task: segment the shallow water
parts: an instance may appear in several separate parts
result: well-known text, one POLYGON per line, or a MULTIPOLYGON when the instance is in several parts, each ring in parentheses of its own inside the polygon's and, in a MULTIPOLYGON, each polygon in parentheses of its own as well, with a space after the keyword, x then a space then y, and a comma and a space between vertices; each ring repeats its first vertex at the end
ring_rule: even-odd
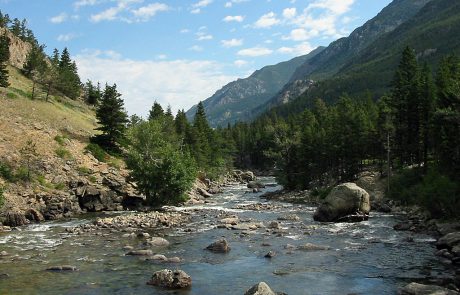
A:
MULTIPOLYGON (((398 216, 376 213, 371 215, 369 221, 360 223, 320 224, 312 220, 314 209, 306 206, 272 202, 278 208, 270 211, 251 211, 235 209, 236 205, 264 202, 257 194, 245 194, 246 187, 237 185, 226 189, 224 193, 213 197, 214 204, 170 209, 192 213, 193 219, 186 229, 175 229, 160 232, 148 231, 151 235, 162 234, 172 243, 167 249, 152 249, 169 257, 178 256, 185 260, 179 264, 157 263, 137 257, 125 256, 126 250, 121 249, 126 245, 141 247, 142 240, 137 238, 123 238, 121 233, 104 232, 102 236, 94 234, 72 235, 65 231, 65 227, 72 227, 95 220, 93 214, 77 219, 26 226, 21 230, 0 235, 0 251, 6 250, 10 255, 0 259, 0 274, 7 273, 8 277, 0 277, 0 294, 217 294, 242 294, 255 283, 265 281, 276 291, 291 295, 300 294, 396 294, 397 288, 412 280, 432 276, 441 276, 447 271, 434 256, 433 240, 428 236, 405 232, 396 232, 391 228, 398 220, 398 216), (275 234, 265 228, 252 231, 231 230, 214 228, 221 215, 238 215, 240 219, 267 223, 287 214, 295 214, 300 217, 300 221, 279 221, 285 233, 275 234), (146 284, 153 272, 165 268, 180 268, 192 276, 193 284, 191 289, 183 291, 166 291, 146 284), (227 254, 215 254, 202 249, 219 237, 226 237, 233 249, 227 254), (329 246, 330 250, 318 251, 286 250, 286 244, 301 245, 306 243, 329 246), (54 272, 44 271, 47 267, 64 264, 77 266, 78 272, 54 272), (278 254, 272 259, 263 258, 270 249, 278 254), (271 246, 261 246, 266 242, 271 246)), ((273 179, 265 177, 264 182, 273 183, 273 179)), ((275 186, 266 190, 275 190, 275 186)))

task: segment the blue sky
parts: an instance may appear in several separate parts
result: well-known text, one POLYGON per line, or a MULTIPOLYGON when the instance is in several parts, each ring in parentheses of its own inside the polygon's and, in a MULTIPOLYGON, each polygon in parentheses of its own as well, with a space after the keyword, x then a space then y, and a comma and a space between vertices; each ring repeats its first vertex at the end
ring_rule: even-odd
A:
POLYGON ((197 0, 190 1, 180 0, 165 1, 137 0, 0 0, 0 9, 12 17, 26 18, 40 43, 46 44, 49 54, 54 47, 61 50, 66 46, 76 61, 83 81, 88 80, 116 83, 123 96, 128 113, 146 115, 155 99, 165 106, 171 105, 174 111, 183 108, 187 109, 199 101, 207 98, 228 82, 246 77, 255 70, 267 65, 274 64, 304 54, 321 45, 325 46, 338 38, 346 36, 389 4, 390 0, 197 0))

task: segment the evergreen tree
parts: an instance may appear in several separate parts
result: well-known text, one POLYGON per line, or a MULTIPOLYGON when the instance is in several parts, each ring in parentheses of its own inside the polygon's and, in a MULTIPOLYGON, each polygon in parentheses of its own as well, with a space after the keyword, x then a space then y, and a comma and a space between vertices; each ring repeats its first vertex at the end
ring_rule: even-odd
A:
POLYGON ((124 142, 126 126, 128 122, 128 117, 124 109, 124 103, 116 88, 116 83, 112 86, 106 85, 105 89, 98 108, 96 112, 96 117, 100 126, 95 130, 99 130, 103 133, 95 138, 99 144, 107 149, 116 151, 119 149, 119 145, 124 142))
POLYGON ((11 20, 8 14, 3 14, 0 10, 0 27, 7 28, 8 28, 11 22, 11 20))
POLYGON ((0 36, 0 87, 7 87, 9 86, 8 77, 9 77, 7 68, 7 64, 9 61, 10 55, 9 48, 10 42, 9 38, 5 35, 1 35, 3 36, 0 36))
POLYGON ((148 120, 152 120, 161 119, 165 116, 164 111, 161 105, 156 101, 155 101, 149 113, 149 115, 148 120))
POLYGON ((93 85, 91 80, 88 80, 85 86, 86 97, 85 98, 86 103, 90 104, 91 105, 97 105, 99 102, 101 98, 102 93, 101 95, 100 85, 98 81, 97 87, 93 85))
POLYGON ((79 97, 80 93, 81 83, 80 79, 78 75, 76 63, 71 60, 70 55, 67 48, 63 48, 65 49, 62 51, 58 66, 58 72, 59 76, 58 80, 57 87, 60 91, 71 99, 75 99, 79 97))
POLYGON ((21 31, 21 22, 18 18, 14 18, 11 24, 10 29, 11 33, 17 37, 20 37, 21 31))

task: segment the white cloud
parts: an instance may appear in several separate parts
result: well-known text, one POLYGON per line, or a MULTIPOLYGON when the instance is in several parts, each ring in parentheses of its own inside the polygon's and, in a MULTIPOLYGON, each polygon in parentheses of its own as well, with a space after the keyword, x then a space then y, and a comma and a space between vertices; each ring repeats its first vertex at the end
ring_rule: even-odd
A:
POLYGON ((160 54, 155 57, 159 60, 162 60, 167 59, 167 55, 165 54, 160 54))
POLYGON ((226 2, 224 6, 225 8, 229 8, 233 6, 232 2, 226 2))
POLYGON ((81 0, 74 2, 74 4, 73 4, 76 9, 79 9, 80 7, 89 6, 93 6, 99 3, 101 1, 95 0, 81 0))
POLYGON ((192 5, 192 7, 196 8, 205 7, 209 5, 214 1, 212 0, 202 0, 192 5))
POLYGON ((235 60, 234 63, 235 66, 238 67, 242 67, 248 64, 248 62, 244 60, 235 60))
POLYGON ((202 11, 201 10, 200 8, 195 8, 197 9, 192 9, 191 12, 193 14, 198 14, 202 11))
POLYGON ((314 30, 307 31, 306 29, 302 28, 296 28, 298 29, 294 29, 291 31, 289 36, 285 36, 281 39, 285 40, 302 41, 304 41, 316 36, 320 34, 319 33, 318 31, 313 29, 314 30))
POLYGON ((343 14, 349 11, 350 10, 352 5, 354 4, 355 0, 316 0, 316 1, 308 5, 307 10, 310 9, 319 8, 326 9, 330 11, 334 14, 339 15, 343 14))
POLYGON ((233 38, 235 39, 225 40, 221 40, 222 46, 225 47, 237 47, 242 45, 243 44, 243 40, 241 39, 237 39, 233 38))
POLYGON ((136 113, 145 117, 155 99, 164 106, 171 105, 174 111, 184 108, 186 110, 199 101, 208 98, 224 85, 237 78, 222 73, 223 66, 217 62, 205 60, 194 61, 184 60, 165 61, 133 60, 122 58, 111 58, 101 51, 91 52, 87 51, 74 57, 79 69, 79 73, 83 80, 89 79, 93 81, 107 82, 111 84, 115 83, 125 102, 126 108, 130 114, 136 113))
MULTIPOLYGON (((126 17, 121 17, 120 14, 129 10, 133 4, 141 3, 145 0, 111 0, 117 3, 117 5, 109 8, 99 13, 93 14, 90 16, 90 20, 95 23, 103 21, 121 20, 130 23, 134 20, 126 17)), ((139 21, 139 18, 135 16, 134 21, 139 21)), ((132 13, 135 11, 131 11, 132 13)))
POLYGON ((55 24, 59 24, 64 22, 68 19, 68 15, 66 13, 62 13, 60 14, 50 18, 50 22, 55 24))
POLYGON ((295 17, 297 13, 297 12, 296 8, 287 8, 283 10, 283 17, 288 18, 286 19, 291 19, 295 17))
POLYGON ((234 21, 237 22, 243 22, 244 18, 245 17, 240 15, 236 15, 234 16, 227 16, 222 20, 225 22, 230 22, 234 21))
POLYGON ((183 29, 179 31, 181 32, 179 33, 185 34, 190 32, 190 30, 188 29, 183 29))
POLYGON ((73 33, 68 33, 70 34, 61 34, 57 37, 57 41, 62 42, 67 42, 72 40, 76 38, 77 37, 78 37, 77 35, 73 33))
POLYGON ((243 49, 239 51, 238 52, 237 54, 241 56, 246 56, 255 57, 269 55, 273 53, 274 52, 270 49, 263 47, 253 47, 251 48, 243 49))
POLYGON ((203 51, 203 47, 198 45, 193 45, 195 46, 191 46, 189 49, 189 50, 197 52, 199 52, 203 51))
POLYGON ((202 31, 200 31, 196 33, 197 37, 198 42, 199 41, 212 40, 213 38, 213 36, 202 31))
POLYGON ((135 10, 131 10, 134 15, 134 16, 141 20, 146 21, 155 16, 158 12, 167 11, 171 8, 167 5, 163 3, 157 3, 159 2, 155 3, 152 3, 148 5, 139 8, 135 10))
POLYGON ((276 18, 276 14, 273 12, 269 12, 258 19, 254 25, 257 28, 269 28, 280 23, 280 20, 276 18))
POLYGON ((307 54, 313 50, 315 48, 306 42, 304 42, 297 45, 298 46, 290 47, 282 47, 277 50, 278 53, 287 54, 295 56, 298 56, 307 54))

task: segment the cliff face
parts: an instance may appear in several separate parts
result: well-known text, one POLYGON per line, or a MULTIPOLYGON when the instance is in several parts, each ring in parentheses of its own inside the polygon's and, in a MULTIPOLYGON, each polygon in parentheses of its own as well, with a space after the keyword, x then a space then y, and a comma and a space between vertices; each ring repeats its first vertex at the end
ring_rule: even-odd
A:
POLYGON ((29 43, 23 41, 11 33, 8 29, 0 27, 0 34, 6 34, 10 40, 10 46, 9 50, 10 52, 10 65, 11 65, 17 68, 22 69, 25 62, 27 58, 27 56, 33 46, 29 43))

